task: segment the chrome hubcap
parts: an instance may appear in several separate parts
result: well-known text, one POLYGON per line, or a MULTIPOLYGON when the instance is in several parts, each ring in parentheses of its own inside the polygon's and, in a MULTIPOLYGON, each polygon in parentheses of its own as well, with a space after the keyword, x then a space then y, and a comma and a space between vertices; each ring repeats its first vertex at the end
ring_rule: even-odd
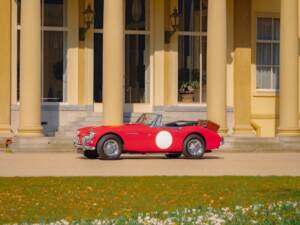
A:
POLYGON ((204 150, 204 148, 200 140, 196 139, 193 139, 189 141, 187 145, 188 151, 191 155, 196 156, 202 154, 204 150))
POLYGON ((104 143, 103 148, 103 150, 107 156, 114 156, 118 155, 119 151, 119 146, 117 142, 118 141, 112 140, 108 140, 104 143))

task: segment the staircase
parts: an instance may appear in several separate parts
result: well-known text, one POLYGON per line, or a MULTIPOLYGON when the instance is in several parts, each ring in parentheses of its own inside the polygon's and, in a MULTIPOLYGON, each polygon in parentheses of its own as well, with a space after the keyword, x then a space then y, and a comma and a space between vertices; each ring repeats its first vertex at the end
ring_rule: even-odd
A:
MULTIPOLYGON (((88 112, 85 116, 79 117, 71 122, 62 127, 56 132, 54 137, 45 137, 29 138, 13 137, 13 144, 10 146, 12 151, 22 152, 67 152, 74 151, 73 144, 73 139, 78 128, 89 126, 99 126, 103 124, 103 118, 102 113, 88 112)), ((300 138, 268 138, 246 137, 241 137, 229 136, 225 138, 225 145, 221 147, 221 150, 228 152, 280 152, 284 151, 293 152, 300 152, 300 138)), ((165 112, 163 115, 163 122, 165 123, 178 120, 195 120, 204 118, 204 116, 197 113, 189 112, 191 113, 173 112, 165 112)), ((134 122, 142 113, 124 113, 124 123, 134 122)))
MULTIPOLYGON (((86 116, 78 117, 75 120, 71 121, 63 126, 59 127, 59 129, 53 137, 46 137, 28 138, 14 137, 12 146, 13 151, 34 152, 55 152, 74 151, 73 144, 73 139, 76 134, 76 130, 83 127, 94 126, 101 126, 103 123, 103 114, 98 112, 86 112, 86 116)), ((165 123, 178 120, 195 120, 200 119, 199 113, 195 113, 191 112, 190 113, 174 112, 164 112, 163 115, 163 122, 165 123)), ((124 113, 124 122, 126 123, 135 122, 142 113, 124 113)))
MULTIPOLYGON (((85 117, 78 118, 78 119, 66 125, 67 126, 60 127, 58 131, 56 132, 55 137, 74 137, 75 134, 77 129, 84 127, 93 126, 99 126, 103 124, 103 113, 91 112, 85 117)), ((124 116, 124 122, 127 123, 133 122, 137 120, 137 118, 142 114, 140 113, 125 113, 124 116)))

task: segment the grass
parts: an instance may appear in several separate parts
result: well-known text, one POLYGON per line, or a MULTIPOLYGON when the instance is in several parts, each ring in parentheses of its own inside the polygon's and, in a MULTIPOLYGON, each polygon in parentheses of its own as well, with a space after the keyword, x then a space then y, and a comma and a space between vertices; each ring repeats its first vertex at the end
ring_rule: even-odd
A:
POLYGON ((43 177, 45 178, 0 178, 0 224, 7 223, 37 222, 46 221, 55 221, 63 219, 70 221, 85 219, 112 218, 140 213, 159 211, 173 211, 178 209, 204 207, 210 206, 214 208, 231 207, 238 205, 246 207, 255 204, 267 204, 282 201, 300 202, 300 177, 185 177, 91 177, 57 178, 43 177))

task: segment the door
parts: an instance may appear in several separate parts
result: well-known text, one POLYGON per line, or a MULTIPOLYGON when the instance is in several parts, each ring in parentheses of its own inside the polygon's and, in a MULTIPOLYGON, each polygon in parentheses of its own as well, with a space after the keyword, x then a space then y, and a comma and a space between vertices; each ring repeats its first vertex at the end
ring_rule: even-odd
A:
POLYGON ((143 124, 129 124, 124 128, 123 133, 124 145, 124 149, 128 151, 132 151, 147 152, 151 149, 152 143, 152 138, 151 127, 143 124))

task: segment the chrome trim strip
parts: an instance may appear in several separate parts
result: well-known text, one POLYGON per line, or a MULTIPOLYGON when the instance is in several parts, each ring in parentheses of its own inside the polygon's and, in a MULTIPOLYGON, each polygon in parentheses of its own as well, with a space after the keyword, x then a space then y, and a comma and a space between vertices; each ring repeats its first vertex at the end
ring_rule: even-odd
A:
POLYGON ((225 144, 224 137, 221 138, 220 146, 223 146, 225 144))
POLYGON ((74 144, 74 147, 77 149, 82 149, 83 151, 90 150, 95 150, 96 148, 97 147, 93 147, 84 145, 74 144))
POLYGON ((83 149, 84 151, 89 150, 93 151, 94 150, 97 148, 89 146, 84 146, 83 149))

